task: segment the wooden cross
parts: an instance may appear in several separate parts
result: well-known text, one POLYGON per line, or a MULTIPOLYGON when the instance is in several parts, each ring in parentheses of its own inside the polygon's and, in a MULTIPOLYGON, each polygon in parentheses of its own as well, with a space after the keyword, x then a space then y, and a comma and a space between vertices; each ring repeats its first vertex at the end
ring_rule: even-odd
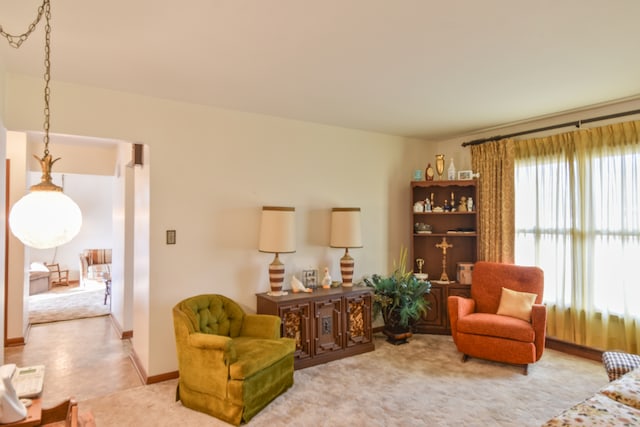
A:
POLYGON ((442 242, 438 244, 434 245, 438 248, 441 248, 443 253, 442 264, 442 273, 440 279, 440 281, 444 281, 449 282, 449 280, 448 276, 446 272, 446 264, 447 266, 446 257, 447 249, 453 247, 453 245, 448 243, 445 236, 444 238, 443 236, 442 242))

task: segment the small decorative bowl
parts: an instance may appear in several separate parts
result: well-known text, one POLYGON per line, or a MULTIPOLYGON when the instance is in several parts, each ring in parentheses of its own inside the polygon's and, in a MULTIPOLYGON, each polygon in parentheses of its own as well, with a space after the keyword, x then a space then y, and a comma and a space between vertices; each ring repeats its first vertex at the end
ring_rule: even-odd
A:
POLYGON ((419 222, 414 224, 414 230, 415 232, 420 234, 425 233, 431 233, 432 227, 430 224, 427 224, 419 222))

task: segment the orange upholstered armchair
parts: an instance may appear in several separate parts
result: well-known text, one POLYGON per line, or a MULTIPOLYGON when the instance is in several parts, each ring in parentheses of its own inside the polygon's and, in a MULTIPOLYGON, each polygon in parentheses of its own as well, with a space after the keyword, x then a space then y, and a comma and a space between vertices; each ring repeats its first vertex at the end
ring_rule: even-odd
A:
POLYGON ((458 349, 463 355, 463 362, 470 356, 505 363, 524 365, 524 373, 527 374, 528 364, 538 361, 543 354, 545 341, 546 319, 546 307, 542 304, 544 284, 543 271, 539 268, 489 262, 478 262, 474 265, 471 288, 471 299, 451 295, 448 299, 448 307, 453 339, 458 349))

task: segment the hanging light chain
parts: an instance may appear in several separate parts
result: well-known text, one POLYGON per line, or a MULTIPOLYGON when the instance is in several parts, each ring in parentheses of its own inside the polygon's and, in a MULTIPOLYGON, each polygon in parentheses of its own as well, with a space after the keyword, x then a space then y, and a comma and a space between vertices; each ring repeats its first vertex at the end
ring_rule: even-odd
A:
POLYGON ((49 87, 50 79, 50 70, 51 66, 50 61, 50 40, 51 30, 50 21, 51 17, 50 4, 50 0, 44 0, 43 6, 45 7, 45 56, 44 63, 45 67, 44 78, 45 82, 44 95, 44 114, 45 118, 43 127, 45 132, 44 139, 44 146, 45 144, 44 153, 45 157, 50 154, 48 149, 49 141, 50 115, 50 85, 49 87))
POLYGON ((38 9, 38 14, 36 18, 30 25, 25 33, 18 35, 12 35, 4 31, 2 25, 0 25, 0 34, 8 40, 9 45, 17 49, 21 46, 24 41, 26 41, 31 34, 36 29, 37 25, 40 21, 45 11, 45 5, 47 10, 49 7, 49 0, 44 0, 42 5, 38 9))
POLYGON ((43 0, 42 4, 38 9, 38 14, 34 21, 29 25, 28 29, 25 33, 18 35, 13 35, 6 32, 0 24, 0 34, 8 40, 9 45, 17 49, 22 45, 35 30, 43 15, 45 16, 45 56, 44 63, 45 67, 44 78, 45 82, 44 95, 44 122, 43 126, 44 130, 44 144, 45 146, 43 159, 49 155, 49 151, 48 147, 49 143, 50 113, 50 86, 50 40, 51 28, 50 23, 51 15, 50 0, 43 0))

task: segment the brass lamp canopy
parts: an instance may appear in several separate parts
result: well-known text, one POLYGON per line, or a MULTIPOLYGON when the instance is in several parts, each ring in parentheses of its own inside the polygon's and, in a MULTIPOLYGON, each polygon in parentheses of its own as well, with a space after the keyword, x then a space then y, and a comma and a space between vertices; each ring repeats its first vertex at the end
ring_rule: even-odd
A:
POLYGON ((55 162, 62 158, 53 159, 52 154, 46 153, 41 159, 36 155, 32 155, 40 162, 42 171, 41 182, 30 187, 30 191, 56 191, 63 192, 63 188, 53 183, 51 174, 52 166, 55 162))

